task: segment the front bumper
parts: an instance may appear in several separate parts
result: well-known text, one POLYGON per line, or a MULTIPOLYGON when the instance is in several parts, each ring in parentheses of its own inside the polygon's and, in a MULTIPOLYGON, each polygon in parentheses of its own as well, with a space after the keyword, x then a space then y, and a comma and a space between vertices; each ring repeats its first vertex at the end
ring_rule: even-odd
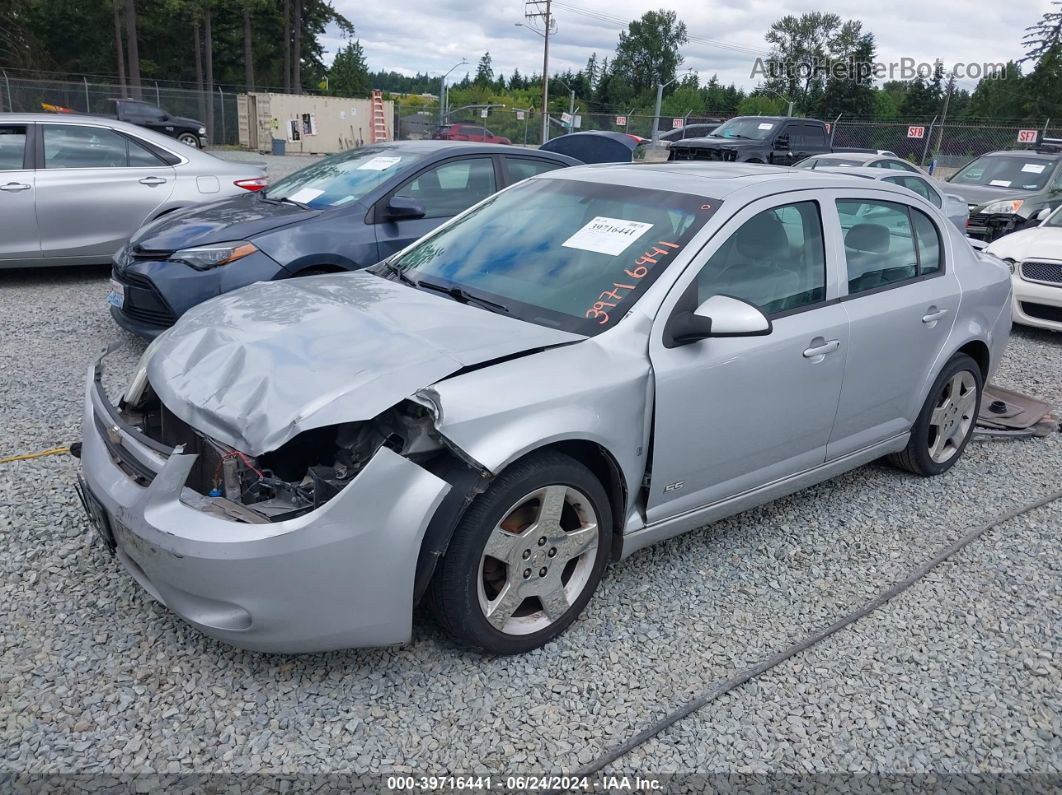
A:
POLYGON ((972 213, 968 220, 964 231, 967 236, 989 242, 1012 232, 1022 229, 1027 224, 1027 219, 1019 215, 1013 214, 998 214, 972 213))
POLYGON ((269 256, 259 250, 229 265, 200 271, 182 263, 161 259, 132 258, 125 247, 113 259, 112 278, 124 287, 124 306, 120 309, 111 306, 111 315, 119 325, 136 335, 150 339, 172 326, 183 313, 206 300, 256 282, 289 277, 290 273, 269 256))
POLYGON ((411 636, 414 578, 421 541, 429 521, 451 486, 384 447, 341 493, 317 510, 286 522, 248 524, 207 513, 188 504, 205 500, 184 486, 195 457, 176 448, 168 455, 149 440, 116 422, 98 382, 98 365, 89 372, 86 390, 81 461, 84 486, 103 512, 120 562, 148 593, 203 633, 244 649, 289 653, 405 643, 411 636), (112 451, 141 471, 139 481, 119 465, 112 451))
POLYGON ((1021 277, 1020 271, 1012 276, 1013 295, 1012 302, 1013 321, 1017 323, 1062 332, 1062 284, 1054 285, 1030 281, 1021 277))

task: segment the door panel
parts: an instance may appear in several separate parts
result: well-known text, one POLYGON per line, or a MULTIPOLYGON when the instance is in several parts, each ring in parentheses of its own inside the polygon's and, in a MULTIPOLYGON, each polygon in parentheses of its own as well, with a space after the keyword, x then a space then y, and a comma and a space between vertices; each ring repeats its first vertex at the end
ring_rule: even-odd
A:
POLYGON ((53 124, 45 124, 41 126, 43 134, 44 168, 37 171, 37 214, 42 240, 42 255, 45 259, 72 257, 96 259, 104 263, 169 197, 173 190, 175 172, 141 147, 105 127, 53 124), (155 159, 156 165, 128 165, 148 162, 155 159))
MULTIPOLYGON (((860 213, 840 212, 852 292, 842 303, 850 321, 850 349, 837 417, 828 448, 829 460, 908 431, 922 403, 925 386, 933 376, 959 307, 960 286, 947 264, 940 262, 944 239, 928 216, 915 208, 889 201, 873 201, 874 209, 864 207, 860 213), (935 235, 935 241, 912 232, 910 225, 905 226, 895 208, 919 215, 919 231, 935 235), (901 278, 913 250, 924 275, 901 278), (884 233, 875 233, 867 226, 883 227, 884 233), (875 272, 884 276, 875 287, 875 272)), ((841 209, 855 209, 854 201, 841 209)))
POLYGON ((426 213, 424 218, 393 221, 382 220, 375 224, 380 260, 385 259, 434 229, 450 218, 497 191, 498 182, 492 157, 482 156, 452 159, 423 170, 384 199, 379 202, 376 208, 377 218, 381 217, 391 196, 401 196, 415 199, 423 203, 426 213))
POLYGON ((646 516, 650 523, 718 501, 823 464, 838 402, 848 345, 848 317, 842 305, 828 301, 832 283, 827 274, 823 231, 816 202, 769 199, 750 205, 721 230, 692 282, 680 288, 683 295, 657 317, 660 325, 677 308, 697 306, 713 294, 733 295, 757 306, 772 318, 773 328, 769 336, 711 339, 668 349, 661 333, 653 333, 649 351, 655 378, 654 440, 651 487, 646 516))
POLYGON ((2 125, 0 129, 0 229, 0 260, 10 264, 14 261, 35 260, 40 258, 40 238, 35 209, 35 171, 25 168, 29 125, 2 125))

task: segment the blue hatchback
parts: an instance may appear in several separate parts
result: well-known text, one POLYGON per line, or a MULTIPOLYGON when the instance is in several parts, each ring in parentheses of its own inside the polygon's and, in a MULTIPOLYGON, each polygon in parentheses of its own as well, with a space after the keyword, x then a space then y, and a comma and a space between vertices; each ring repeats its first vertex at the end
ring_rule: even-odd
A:
POLYGON ((255 282, 367 267, 393 254, 452 217, 504 187, 539 173, 581 163, 577 159, 558 153, 504 146, 431 140, 372 145, 331 156, 294 173, 261 192, 174 212, 142 227, 114 257, 109 301, 113 317, 122 327, 149 339, 174 324, 185 311, 207 299, 255 282))

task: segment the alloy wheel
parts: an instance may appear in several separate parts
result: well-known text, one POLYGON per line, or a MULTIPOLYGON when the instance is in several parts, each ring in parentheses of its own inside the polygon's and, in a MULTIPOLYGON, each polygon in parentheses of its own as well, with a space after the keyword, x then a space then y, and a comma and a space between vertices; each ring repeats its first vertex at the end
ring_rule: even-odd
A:
POLYGON ((946 463, 959 452, 975 419, 974 414, 977 403, 977 387, 973 374, 963 369, 952 377, 941 392, 938 402, 932 413, 929 424, 929 454, 931 459, 938 464, 946 463))
POLYGON ((589 499, 579 489, 564 485, 549 485, 527 494, 508 509, 488 537, 481 557, 477 581, 480 608, 489 623, 497 630, 510 635, 525 635, 547 628, 566 614, 590 581, 598 544, 598 519, 589 499))

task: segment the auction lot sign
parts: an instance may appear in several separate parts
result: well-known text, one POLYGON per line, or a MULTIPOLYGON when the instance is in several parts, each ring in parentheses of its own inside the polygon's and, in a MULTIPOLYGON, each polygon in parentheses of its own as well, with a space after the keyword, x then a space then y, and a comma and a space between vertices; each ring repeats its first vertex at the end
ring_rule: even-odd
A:
POLYGON ((925 137, 925 126, 908 126, 907 138, 921 139, 925 137))
POLYGON ((1017 140, 1020 143, 1036 143, 1038 139, 1038 130, 1033 129, 1031 130, 1019 130, 1017 140))

